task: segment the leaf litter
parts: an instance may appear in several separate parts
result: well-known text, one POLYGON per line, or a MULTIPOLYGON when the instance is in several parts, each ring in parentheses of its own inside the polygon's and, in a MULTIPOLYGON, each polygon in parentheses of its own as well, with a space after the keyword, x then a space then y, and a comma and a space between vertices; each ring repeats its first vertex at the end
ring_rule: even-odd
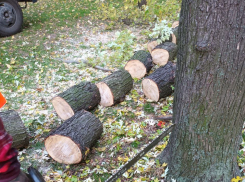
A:
MULTIPOLYGON (((141 89, 141 81, 137 80, 134 84, 133 90, 127 95, 125 101, 115 106, 106 108, 99 105, 93 112, 103 123, 104 127, 104 131, 101 138, 91 152, 86 161, 80 164, 72 165, 59 164, 50 157, 44 147, 44 140, 50 130, 57 128, 63 122, 57 115, 50 101, 54 96, 81 81, 90 81, 95 83, 111 73, 104 72, 79 62, 80 60, 95 59, 101 63, 101 66, 108 67, 114 71, 126 65, 127 59, 113 62, 109 58, 118 49, 125 52, 131 56, 135 50, 145 49, 147 41, 146 39, 143 44, 139 39, 143 39, 140 28, 126 27, 125 34, 132 35, 132 39, 129 45, 123 45, 122 40, 116 41, 120 35, 118 30, 107 32, 101 25, 99 28, 79 26, 76 31, 79 36, 62 36, 56 41, 53 35, 47 35, 48 39, 53 40, 52 46, 55 47, 50 54, 49 58, 53 60, 54 64, 51 68, 44 72, 45 66, 37 59, 33 64, 35 71, 35 75, 31 79, 26 74, 22 82, 18 79, 14 80, 12 87, 16 87, 13 91, 9 92, 10 85, 1 88, 1 92, 5 93, 8 99, 8 103, 4 109, 16 109, 24 122, 30 134, 30 146, 19 153, 19 159, 22 165, 22 169, 26 170, 28 166, 32 165, 40 170, 47 181, 97 181, 106 179, 121 166, 141 150, 153 139, 157 136, 160 130, 156 127, 157 121, 153 119, 153 115, 161 115, 166 113, 161 111, 162 103, 150 103, 153 109, 151 113, 145 112, 143 106, 148 103, 141 89), (34 86, 25 86, 24 81, 30 79, 34 86), (108 58, 106 64, 102 62, 105 57, 102 56, 101 49, 108 58), (79 63, 74 64, 64 62, 67 60, 74 60, 79 63), (126 46, 133 46, 129 48, 126 46)), ((165 166, 156 165, 155 158, 161 151, 159 147, 153 149, 128 171, 124 175, 120 181, 146 181, 158 179, 163 179, 165 166)), ((26 38, 21 46, 27 46, 31 44, 26 38)), ((28 70, 33 65, 24 65, 22 70, 28 70)), ((29 57, 35 57, 35 51, 32 51, 25 59, 29 57)), ((10 66, 19 61, 11 58, 10 66)), ((4 71, 5 74, 11 74, 10 67, 4 71)), ((44 46, 48 52, 50 46, 47 42, 44 46)), ((13 39, 22 39, 21 35, 16 35, 13 39)), ((3 40, 6 43, 10 40, 3 40)))
MULTIPOLYGON (((152 140, 161 133, 161 128, 165 127, 166 123, 154 119, 154 116, 161 115, 172 114, 172 107, 173 97, 162 99, 157 103, 149 101, 143 94, 141 87, 141 80, 135 80, 133 88, 123 102, 115 106, 106 108, 99 105, 93 112, 103 123, 104 129, 102 136, 96 145, 92 149, 86 161, 75 165, 69 165, 59 164, 50 157, 44 147, 44 140, 50 130, 57 128, 63 122, 57 115, 50 101, 54 96, 72 86, 82 81, 90 81, 95 83, 99 82, 102 78, 110 74, 84 64, 84 59, 93 65, 99 65, 113 70, 114 71, 124 66, 129 58, 133 55, 134 51, 146 48, 147 39, 139 33, 149 29, 140 27, 124 27, 120 30, 107 31, 105 24, 91 21, 86 23, 78 19, 75 28, 62 27, 58 33, 43 31, 39 31, 33 35, 26 35, 18 34, 9 38, 3 38, 0 55, 5 58, 4 62, 0 57, 0 66, 3 71, 1 76, 2 86, 0 91, 6 95, 9 103, 3 109, 15 109, 20 115, 30 135, 30 144, 28 148, 19 152, 19 160, 21 161, 22 169, 26 170, 28 166, 32 165, 41 171, 46 181, 104 181, 122 165, 123 165, 147 145, 152 140), (15 43, 16 48, 7 48, 11 43, 15 43), (37 52, 41 46, 46 52, 37 52), (11 84, 7 83, 4 79, 11 79, 11 84), (37 36, 37 41, 33 41, 33 36, 37 36), (20 65, 20 59, 24 63, 20 65), (29 70, 34 70, 32 74, 29 70), (15 71, 19 69, 20 73, 15 71)), ((164 179, 165 175, 166 164, 160 165, 155 159, 167 145, 168 136, 159 145, 155 147, 149 152, 123 175, 119 181, 159 181, 164 179)), ((239 163, 243 171, 245 170, 244 147, 240 153, 239 163)), ((245 146, 244 140, 241 146, 245 146)), ((153 70, 157 68, 156 65, 153 70)))

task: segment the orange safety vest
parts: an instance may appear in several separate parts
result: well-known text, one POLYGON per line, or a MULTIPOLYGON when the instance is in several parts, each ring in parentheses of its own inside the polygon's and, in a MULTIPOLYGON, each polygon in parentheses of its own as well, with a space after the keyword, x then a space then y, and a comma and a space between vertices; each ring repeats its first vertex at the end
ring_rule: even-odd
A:
POLYGON ((7 102, 3 95, 2 95, 0 91, 0 108, 4 106, 6 103, 7 102))

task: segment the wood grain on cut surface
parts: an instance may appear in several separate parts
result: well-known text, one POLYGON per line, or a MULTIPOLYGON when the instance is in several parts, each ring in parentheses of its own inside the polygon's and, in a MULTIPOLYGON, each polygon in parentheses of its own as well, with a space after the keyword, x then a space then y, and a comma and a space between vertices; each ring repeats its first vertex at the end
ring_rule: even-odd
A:
POLYGON ((142 83, 142 87, 143 91, 147 98, 148 98, 154 101, 158 101, 159 99, 164 98, 171 95, 173 92, 171 85, 173 85, 175 76, 175 66, 173 63, 169 62, 168 64, 164 66, 159 68, 154 72, 143 80, 142 83))
POLYGON ((97 84, 97 86, 100 92, 101 98, 100 105, 106 106, 110 106, 113 105, 114 101, 113 95, 111 90, 107 85, 106 83, 102 82, 101 82, 97 84))
POLYGON ((50 132, 49 136, 45 139, 45 145, 46 149, 52 158, 60 163, 71 164, 79 163, 80 161, 85 159, 90 149, 96 142, 100 137, 103 131, 103 126, 99 119, 89 112, 84 110, 82 110, 75 113, 72 117, 67 120, 56 129, 50 132))
POLYGON ((153 49, 152 54, 151 52, 153 62, 158 65, 160 66, 164 66, 169 61, 171 61, 176 57, 177 53, 177 45, 171 42, 166 42, 163 44, 161 44, 157 46, 153 49))
POLYGON ((152 100, 157 102, 159 99, 159 91, 158 87, 156 83, 150 79, 147 78, 143 80, 142 83, 143 91, 146 97, 152 100))
POLYGON ((52 103, 57 113, 60 117, 61 119, 65 120, 69 118, 74 115, 74 113, 78 111, 83 109, 87 110, 91 110, 95 107, 97 106, 100 101, 100 94, 98 89, 95 84, 93 84, 89 82, 82 82, 78 84, 71 87, 65 91, 59 94, 51 100, 52 103))
MULTIPOLYGON (((103 106, 111 106, 123 101, 125 97, 126 94, 132 89, 133 85, 133 80, 131 76, 128 71, 124 70, 119 70, 115 72, 114 72, 110 75, 106 77, 99 83, 97 85, 99 89, 100 94, 104 96, 108 96, 108 98, 112 98, 110 97, 110 93, 112 94, 113 102, 112 104, 111 99, 108 101, 104 101, 99 103, 103 106), (103 103, 111 103, 107 105, 103 105, 103 103), (109 87, 110 91, 108 89, 109 87)), ((103 99, 106 99, 106 97, 103 97, 103 99)))
POLYGON ((130 74, 133 77, 131 78, 136 78, 140 79, 144 77, 146 73, 148 73, 151 69, 153 65, 151 54, 143 50, 139 50, 141 51, 137 51, 132 57, 131 60, 129 60, 125 66, 125 70, 127 70, 130 74))
POLYGON ((160 44, 158 42, 157 44, 157 39, 152 39, 154 40, 150 40, 147 45, 147 48, 150 53, 151 53, 154 48, 158 45, 160 44))

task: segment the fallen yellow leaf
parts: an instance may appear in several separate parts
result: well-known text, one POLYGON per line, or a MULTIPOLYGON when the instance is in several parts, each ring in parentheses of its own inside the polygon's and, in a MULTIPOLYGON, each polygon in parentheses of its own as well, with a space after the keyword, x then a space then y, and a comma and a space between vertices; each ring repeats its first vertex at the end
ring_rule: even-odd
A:
POLYGON ((102 147, 100 148, 96 148, 96 150, 100 152, 104 152, 106 149, 106 147, 102 147))
POLYGON ((19 158, 19 161, 23 161, 25 158, 23 156, 19 158))

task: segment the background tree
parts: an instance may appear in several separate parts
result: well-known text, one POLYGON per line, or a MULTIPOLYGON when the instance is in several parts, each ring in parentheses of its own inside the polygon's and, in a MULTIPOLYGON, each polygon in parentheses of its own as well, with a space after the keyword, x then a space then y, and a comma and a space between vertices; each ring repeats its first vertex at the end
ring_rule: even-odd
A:
POLYGON ((176 125, 170 137, 169 143, 167 147, 160 156, 160 162, 168 162, 168 179, 175 179, 182 182, 189 181, 220 181, 224 182, 229 181, 235 176, 240 175, 237 163, 237 155, 241 141, 242 128, 245 118, 245 0, 201 0, 197 1, 189 0, 183 0, 180 17, 177 69, 174 102, 174 117, 173 121, 176 125))
POLYGON ((141 8, 142 8, 143 5, 147 5, 147 0, 139 0, 138 3, 138 7, 141 8))

